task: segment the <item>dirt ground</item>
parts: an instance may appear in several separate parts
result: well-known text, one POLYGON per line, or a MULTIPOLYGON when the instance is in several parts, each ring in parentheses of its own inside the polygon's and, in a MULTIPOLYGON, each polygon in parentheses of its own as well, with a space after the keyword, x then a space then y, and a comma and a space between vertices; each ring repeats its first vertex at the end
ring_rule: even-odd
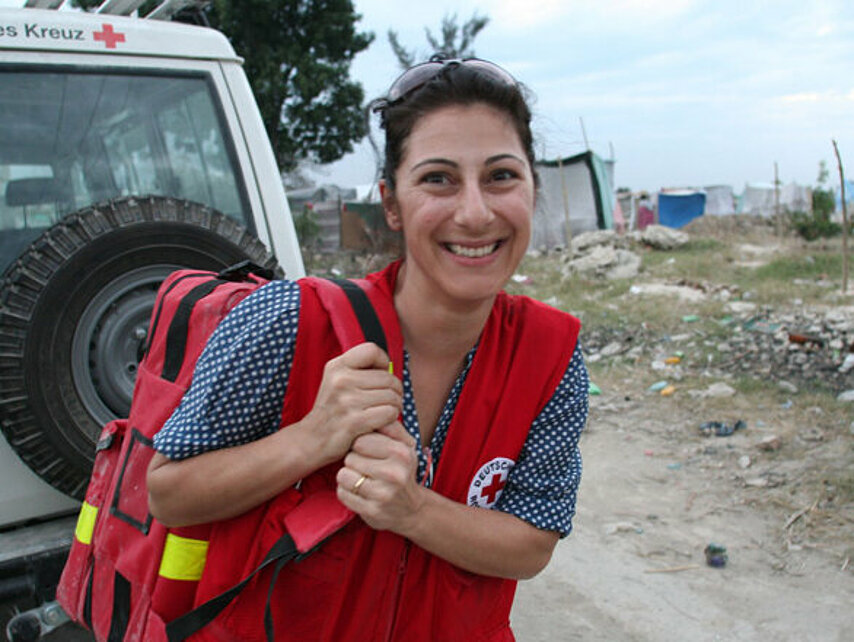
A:
POLYGON ((781 392, 764 396, 737 393, 724 399, 679 393, 665 397, 647 390, 648 383, 631 371, 615 371, 597 382, 603 394, 591 397, 591 416, 581 442, 584 468, 573 533, 558 546, 550 566, 536 578, 520 583, 511 621, 520 642, 571 641, 745 641, 838 642, 854 640, 854 508, 851 485, 854 456, 854 403, 842 404, 809 394, 808 382, 796 396, 781 392), (746 427, 727 436, 705 435, 698 426, 705 421, 733 422, 740 419, 746 427), (705 550, 710 543, 725 547, 727 561, 721 568, 708 565, 705 550))
MULTIPOLYGON (((826 497, 804 504, 803 512, 790 510, 791 494, 783 485, 775 488, 750 483, 765 473, 795 468, 798 462, 758 450, 755 445, 770 433, 797 433, 799 421, 791 411, 755 411, 768 428, 749 428, 728 437, 702 437, 695 426, 708 412, 703 401, 660 398, 625 400, 639 393, 627 384, 623 390, 613 390, 591 400, 591 418, 582 443, 584 471, 574 532, 560 544, 550 565, 538 578, 520 584, 512 619, 519 641, 531 642, 553 640, 626 641, 711 640, 841 641, 854 639, 854 568, 854 515, 834 514, 831 507, 820 508, 826 497), (708 566, 703 549, 711 542, 725 546, 729 561, 723 569, 708 566), (740 457, 752 457, 751 467, 743 470, 740 457)), ((836 458, 851 442, 851 436, 793 447, 813 461, 836 458)), ((749 426, 755 426, 758 418, 742 413, 749 426)))

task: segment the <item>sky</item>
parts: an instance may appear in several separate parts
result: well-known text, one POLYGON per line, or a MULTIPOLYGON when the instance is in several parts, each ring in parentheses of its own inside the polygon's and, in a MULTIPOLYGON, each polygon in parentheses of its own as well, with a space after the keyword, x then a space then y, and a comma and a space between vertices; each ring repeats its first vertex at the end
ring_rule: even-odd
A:
MULTIPOLYGON (((772 183, 776 161, 780 181, 815 186, 822 159, 830 171, 829 184, 839 185, 832 139, 836 139, 849 174, 854 176, 854 1, 845 0, 522 0, 400 2, 389 0, 355 0, 356 10, 363 16, 358 26, 377 35, 370 48, 356 57, 350 75, 362 83, 369 99, 383 94, 400 71, 387 40, 388 29, 396 30, 403 45, 429 56, 424 27, 437 34, 443 17, 456 15, 460 24, 475 14, 491 18, 473 44, 477 56, 499 63, 524 83, 534 95, 533 108, 537 155, 551 160, 591 149, 604 158, 615 158, 615 187, 654 191, 664 187, 697 187, 726 184, 739 193, 746 183, 772 183)), ((371 183, 376 163, 368 145, 363 143, 355 153, 324 169, 320 179, 344 185, 371 183)))
MULTIPOLYGON (((730 184, 738 194, 747 183, 771 183, 776 162, 781 182, 815 186, 821 161, 828 163, 830 186, 840 183, 831 140, 836 138, 849 176, 854 175, 854 2, 847 0, 471 0, 404 2, 397 0, 353 0, 360 15, 359 30, 373 32, 376 37, 369 49, 357 55, 350 76, 363 84, 368 99, 383 95, 400 70, 388 43, 387 31, 394 28, 403 44, 426 58, 430 53, 423 29, 437 33, 444 16, 456 16, 460 24, 474 15, 487 16, 490 22, 473 43, 476 55, 501 64, 528 87, 532 95, 537 157, 553 160, 582 152, 589 147, 602 157, 615 159, 615 187, 652 191, 665 187, 698 187, 730 184)), ((366 141, 347 157, 314 173, 317 182, 348 186, 369 184, 375 179, 377 161, 366 141)), ((0 0, 0 6, 21 5, 23 0, 0 0)))

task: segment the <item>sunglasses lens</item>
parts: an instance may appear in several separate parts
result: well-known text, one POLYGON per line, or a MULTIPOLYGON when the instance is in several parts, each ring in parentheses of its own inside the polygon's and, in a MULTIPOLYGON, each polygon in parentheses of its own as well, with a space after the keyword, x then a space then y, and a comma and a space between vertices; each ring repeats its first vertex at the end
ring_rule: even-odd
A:
POLYGON ((478 71, 492 79, 507 85, 517 85, 516 81, 507 71, 495 64, 488 61, 477 59, 471 59, 464 62, 464 64, 478 71))
POLYGON ((478 59, 430 61, 415 66, 406 71, 392 84, 387 97, 388 104, 393 104, 402 100, 410 93, 421 87, 434 77, 447 65, 462 65, 469 67, 498 82, 513 86, 517 84, 515 79, 506 71, 493 63, 478 59))
POLYGON ((392 85, 388 94, 388 100, 390 104, 400 100, 412 91, 423 85, 438 73, 443 68, 443 63, 439 62, 426 62, 415 66, 404 72, 392 85))

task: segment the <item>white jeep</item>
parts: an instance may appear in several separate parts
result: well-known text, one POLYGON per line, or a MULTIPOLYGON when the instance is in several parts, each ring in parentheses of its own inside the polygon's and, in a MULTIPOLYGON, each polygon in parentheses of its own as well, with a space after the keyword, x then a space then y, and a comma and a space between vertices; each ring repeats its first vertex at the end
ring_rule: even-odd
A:
POLYGON ((196 0, 167 0, 145 17, 135 16, 144 0, 106 0, 96 13, 57 9, 63 0, 28 0, 26 8, 0 10, 0 284, 0 603, 23 599, 46 606, 14 620, 11 633, 24 640, 27 628, 47 632, 61 617, 49 603, 70 542, 76 509, 85 491, 97 437, 104 422, 128 413, 138 358, 157 286, 168 273, 179 267, 219 269, 246 259, 294 278, 304 275, 301 255, 276 161, 240 60, 221 32, 169 20, 176 12, 201 3, 196 0))

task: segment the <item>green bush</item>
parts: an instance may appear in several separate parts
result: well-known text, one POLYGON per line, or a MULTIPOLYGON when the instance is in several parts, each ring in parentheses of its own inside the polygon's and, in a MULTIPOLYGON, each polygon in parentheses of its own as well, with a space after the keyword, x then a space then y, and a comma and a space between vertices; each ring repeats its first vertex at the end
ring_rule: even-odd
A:
POLYGON ((320 235, 320 226, 312 209, 306 205, 301 212, 293 217, 294 227, 301 245, 303 248, 312 247, 318 243, 320 235))
POLYGON ((840 225, 832 221, 829 216, 818 215, 815 210, 811 213, 797 211, 791 214, 790 219, 791 227, 802 237, 807 240, 815 240, 819 238, 828 238, 841 234, 842 228, 840 225))

